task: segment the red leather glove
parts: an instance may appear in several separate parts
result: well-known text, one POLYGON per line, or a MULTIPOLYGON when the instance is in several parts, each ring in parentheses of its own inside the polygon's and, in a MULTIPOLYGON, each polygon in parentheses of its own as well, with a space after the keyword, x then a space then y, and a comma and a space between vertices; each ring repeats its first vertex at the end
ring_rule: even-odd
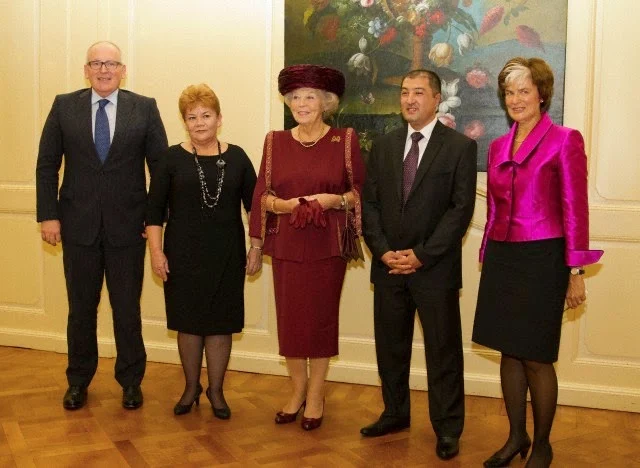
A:
POLYGON ((305 227, 311 220, 312 215, 309 209, 308 205, 307 200, 303 198, 299 198, 299 204, 295 206, 293 210, 289 220, 289 224, 293 225, 295 229, 300 229, 305 227))
POLYGON ((312 219, 313 223, 316 227, 320 227, 324 228, 327 224, 323 209, 320 203, 316 200, 310 200, 308 204, 310 212, 312 215, 312 219))

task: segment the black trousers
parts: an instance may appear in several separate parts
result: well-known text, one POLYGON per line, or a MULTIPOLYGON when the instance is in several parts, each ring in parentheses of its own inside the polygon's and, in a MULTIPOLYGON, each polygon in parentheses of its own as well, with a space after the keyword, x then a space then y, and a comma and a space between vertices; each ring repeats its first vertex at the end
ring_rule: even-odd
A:
POLYGON ((63 259, 69 307, 67 330, 68 352, 68 367, 66 372, 69 385, 88 386, 96 372, 98 363, 97 328, 97 308, 99 303, 103 281, 105 277, 111 305, 117 354, 115 365, 115 377, 121 386, 140 385, 145 372, 146 362, 146 354, 142 337, 140 301, 144 268, 145 243, 142 237, 138 244, 126 246, 110 246, 102 233, 95 243, 89 246, 76 245, 67 243, 63 243, 63 259))
POLYGON ((423 328, 427 368, 429 415, 436 436, 460 437, 464 423, 464 391, 463 358, 459 301, 459 291, 455 289, 427 289, 416 286, 409 276, 399 285, 376 284, 374 290, 374 325, 377 360, 385 409, 381 417, 388 418, 410 419, 410 401, 409 380, 415 312, 416 308, 423 328))

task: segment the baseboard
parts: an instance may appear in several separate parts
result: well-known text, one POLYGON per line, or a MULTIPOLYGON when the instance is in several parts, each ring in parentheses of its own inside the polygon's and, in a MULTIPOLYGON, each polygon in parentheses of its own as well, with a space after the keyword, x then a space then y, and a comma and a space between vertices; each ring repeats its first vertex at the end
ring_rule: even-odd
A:
MULTIPOLYGON (((559 404, 564 405, 640 413, 640 389, 610 386, 603 386, 561 381, 559 385, 559 404)), ((40 331, 0 328, 0 345, 35 349, 63 353, 67 353, 66 335, 40 331)), ((284 359, 278 354, 250 352, 233 350, 228 369, 239 371, 264 374, 279 375, 287 375, 284 359)), ((328 380, 333 381, 376 386, 380 384, 376 364, 336 359, 331 364, 328 375, 328 380)), ((465 391, 467 395, 501 398, 499 375, 465 372, 465 391)), ((145 344, 149 361, 156 362, 179 364, 179 358, 176 345, 159 342, 147 341, 145 344)), ((410 387, 416 390, 427 390, 426 370, 422 368, 411 368, 410 387)), ((99 352, 101 357, 113 357, 115 353, 115 344, 113 339, 99 339, 99 352)))

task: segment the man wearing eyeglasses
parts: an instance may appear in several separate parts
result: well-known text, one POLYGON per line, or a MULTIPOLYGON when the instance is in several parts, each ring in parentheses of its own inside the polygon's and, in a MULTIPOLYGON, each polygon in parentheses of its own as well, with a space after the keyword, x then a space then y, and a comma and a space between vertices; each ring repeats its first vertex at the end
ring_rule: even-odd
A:
POLYGON ((140 386, 146 366, 146 355, 141 330, 140 299, 144 267, 145 241, 143 237, 146 196, 145 159, 150 171, 156 166, 159 156, 167 147, 167 138, 155 100, 119 88, 121 80, 126 77, 126 67, 122 62, 120 49, 113 42, 101 41, 88 48, 84 73, 92 87, 56 96, 44 126, 40 142, 36 173, 37 187, 37 219, 41 224, 41 239, 54 246, 60 241, 64 245, 63 260, 69 308, 67 329, 68 355, 67 379, 69 386, 63 398, 64 409, 75 410, 84 406, 87 399, 87 389, 96 371, 98 362, 97 335, 97 310, 105 277, 112 311, 116 349, 115 377, 123 389, 122 406, 130 410, 142 406, 143 398, 140 386), (58 191, 58 179, 63 156, 65 165, 63 183, 58 191))

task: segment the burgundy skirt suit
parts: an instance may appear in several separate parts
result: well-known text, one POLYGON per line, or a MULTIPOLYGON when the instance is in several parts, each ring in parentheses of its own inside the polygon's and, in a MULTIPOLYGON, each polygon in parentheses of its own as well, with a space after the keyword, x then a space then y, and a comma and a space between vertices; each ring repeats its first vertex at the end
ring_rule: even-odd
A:
MULTIPOLYGON (((253 198, 254 208, 250 220, 250 237, 264 238, 263 253, 272 257, 279 344, 279 352, 282 356, 296 358, 320 358, 338 355, 339 305, 346 264, 340 255, 339 234, 345 223, 345 211, 331 209, 324 212, 326 227, 317 227, 312 223, 297 229, 289 222, 291 214, 287 213, 275 215, 265 209, 267 191, 281 199, 287 199, 320 193, 342 194, 350 190, 349 180, 345 166, 345 129, 332 128, 315 145, 308 147, 299 143, 288 130, 272 132, 271 191, 266 187, 265 168, 269 137, 265 140, 262 162, 253 198)), ((358 226, 360 222, 360 196, 365 174, 357 137, 354 131, 351 143, 351 156, 353 172, 353 192, 356 198, 355 217, 358 226)))

